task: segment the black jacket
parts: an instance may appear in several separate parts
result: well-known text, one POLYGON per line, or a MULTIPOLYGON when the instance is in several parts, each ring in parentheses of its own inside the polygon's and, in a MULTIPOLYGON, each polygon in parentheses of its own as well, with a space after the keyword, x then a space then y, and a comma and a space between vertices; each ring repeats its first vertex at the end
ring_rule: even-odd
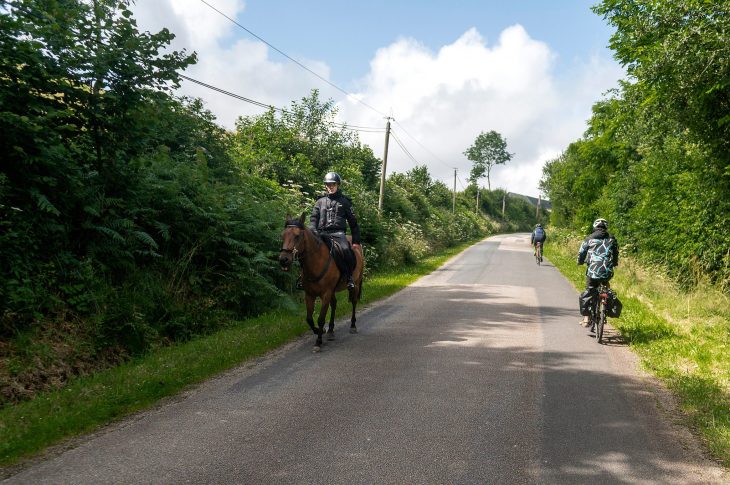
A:
POLYGON ((352 205, 352 201, 339 190, 336 193, 324 195, 318 199, 312 211, 310 219, 310 228, 316 232, 336 232, 340 231, 345 232, 348 223, 349 223, 352 235, 352 242, 355 244, 360 244, 360 232, 356 217, 352 205))

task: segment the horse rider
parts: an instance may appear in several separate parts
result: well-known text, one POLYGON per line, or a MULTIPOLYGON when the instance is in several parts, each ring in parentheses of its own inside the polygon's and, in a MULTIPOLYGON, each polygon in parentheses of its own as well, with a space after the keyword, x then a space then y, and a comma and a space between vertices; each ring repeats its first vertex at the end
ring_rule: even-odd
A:
POLYGON ((360 248, 360 231, 351 199, 343 194, 340 189, 342 180, 339 174, 335 172, 328 172, 324 178, 326 193, 317 200, 311 214, 310 221, 310 227, 314 233, 327 238, 339 245, 345 256, 344 268, 340 268, 346 275, 348 289, 354 289, 354 283, 352 273, 355 261, 355 256, 346 238, 346 228, 349 223, 352 236, 352 248, 360 248))

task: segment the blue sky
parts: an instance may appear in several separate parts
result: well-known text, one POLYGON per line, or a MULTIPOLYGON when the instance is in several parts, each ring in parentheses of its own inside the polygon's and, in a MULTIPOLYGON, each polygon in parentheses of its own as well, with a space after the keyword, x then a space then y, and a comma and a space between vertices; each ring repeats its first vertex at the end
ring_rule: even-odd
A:
MULTIPOLYGON (((558 75, 568 75, 575 62, 601 52, 608 58, 611 54, 607 47, 612 30, 601 18, 589 9, 595 2, 579 0, 512 0, 391 1, 375 0, 351 2, 332 0, 321 0, 310 2, 286 0, 248 0, 244 11, 237 17, 240 23, 296 59, 325 59, 332 69, 332 81, 346 89, 355 88, 354 83, 368 72, 368 62, 377 49, 404 37, 414 38, 433 50, 454 41, 471 27, 476 27, 489 42, 495 39, 504 28, 516 24, 521 24, 533 38, 547 42, 558 54, 555 69, 558 75)), ((240 30, 235 35, 248 36, 244 31, 240 30)))
MULTIPOLYGON (((507 139, 508 149, 516 155, 510 163, 493 171, 491 186, 536 197, 543 164, 556 157, 583 133, 593 105, 625 75, 607 47, 612 30, 589 9, 592 3, 577 0, 453 1, 364 1, 206 0, 270 43, 377 110, 372 110, 321 81, 227 20, 199 0, 139 0, 134 8, 141 29, 156 31, 165 26, 177 35, 173 47, 197 51, 199 62, 185 73, 199 80, 264 103, 284 107, 319 88, 322 97, 334 99, 339 109, 338 121, 361 126, 384 127, 383 112, 395 116, 394 134, 416 160, 395 144, 390 144, 388 173, 408 171, 417 164, 427 166, 433 178, 451 183, 454 167, 465 185, 471 165, 463 153, 481 131, 497 130, 507 139)), ((236 118, 260 114, 263 109, 186 82, 179 93, 202 98, 224 127, 234 128, 236 118)), ((362 132, 359 137, 380 157, 383 152, 383 134, 362 132)))

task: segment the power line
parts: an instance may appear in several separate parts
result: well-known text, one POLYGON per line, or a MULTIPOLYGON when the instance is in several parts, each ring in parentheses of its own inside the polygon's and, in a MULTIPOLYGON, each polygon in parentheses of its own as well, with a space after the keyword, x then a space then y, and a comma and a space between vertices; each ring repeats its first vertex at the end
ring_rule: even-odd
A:
POLYGON ((349 98, 353 99, 364 106, 384 117, 388 117, 385 114, 361 100, 354 95, 341 88, 335 84, 314 71, 290 56, 267 41, 244 26, 237 21, 216 8, 205 0, 200 0, 201 2, 245 31, 297 65, 326 83, 344 94, 349 98))
MULTIPOLYGON (((178 75, 184 79, 225 95, 263 108, 273 110, 285 114, 292 114, 290 111, 248 98, 217 87, 182 74, 178 75)), ((385 131, 385 128, 371 127, 365 127, 354 125, 349 125, 345 123, 327 122, 326 123, 335 127, 348 130, 375 133, 380 133, 385 131)))
MULTIPOLYGON (((297 65, 326 83, 345 95, 382 116, 388 119, 388 116, 382 112, 325 78, 301 63, 255 33, 241 24, 233 18, 216 8, 205 0, 199 0, 204 4, 237 26, 245 31, 297 65)), ((448 168, 453 168, 441 159, 407 131, 404 126, 397 121, 393 120, 403 131, 408 136, 413 140, 427 152, 437 161, 448 168)), ((367 128, 355 128, 356 131, 367 131, 367 128)), ((381 132, 384 130, 375 130, 381 132)))
POLYGON ((405 127, 396 120, 393 121, 402 129, 404 133, 417 143, 420 146, 425 150, 438 161, 445 166, 451 169, 454 168, 442 160, 426 147, 406 130, 405 127))
POLYGON ((202 86, 207 88, 221 93, 234 98, 247 102, 263 108, 277 110, 281 111, 280 109, 270 105, 257 101, 251 99, 225 90, 192 78, 182 74, 179 74, 180 77, 184 79, 202 86))
MULTIPOLYGON (((236 94, 182 74, 178 73, 179 77, 212 90, 245 102, 267 109, 271 109, 286 114, 291 114, 289 111, 236 94)), ((0 6, 4 6, 8 5, 21 11, 38 19, 49 21, 62 28, 65 28, 53 17, 43 10, 41 10, 42 16, 32 11, 25 9, 20 5, 15 2, 4 0, 0 0, 0 6)), ((325 122, 325 123, 338 128, 353 131, 372 133, 382 133, 386 129, 377 127, 366 127, 334 122, 325 122)), ((96 43, 110 48, 110 45, 97 39, 90 39, 96 43)), ((226 16, 203 0, 201 1, 222 15, 226 16)), ((249 31, 250 33, 269 45, 267 42, 249 31)), ((279 51, 275 47, 271 47, 279 51)), ((285 53, 281 53, 287 57, 285 53)), ((295 62, 299 63, 292 59, 295 62)))
POLYGON ((406 147, 404 145, 401 141, 395 134, 391 129, 391 136, 394 138, 396 142, 406 155, 417 165, 419 164, 419 163, 406 147))

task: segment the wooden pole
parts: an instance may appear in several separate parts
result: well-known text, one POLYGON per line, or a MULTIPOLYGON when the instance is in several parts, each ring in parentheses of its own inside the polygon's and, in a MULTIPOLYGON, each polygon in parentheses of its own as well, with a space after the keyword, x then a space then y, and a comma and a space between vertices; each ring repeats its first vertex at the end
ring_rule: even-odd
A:
POLYGON ((386 172, 388 152, 389 141, 390 127, 390 117, 387 118, 386 128, 384 150, 383 161, 381 171, 381 176, 379 197, 378 208, 379 213, 383 214, 382 213, 384 194, 384 189, 386 177, 386 172))

